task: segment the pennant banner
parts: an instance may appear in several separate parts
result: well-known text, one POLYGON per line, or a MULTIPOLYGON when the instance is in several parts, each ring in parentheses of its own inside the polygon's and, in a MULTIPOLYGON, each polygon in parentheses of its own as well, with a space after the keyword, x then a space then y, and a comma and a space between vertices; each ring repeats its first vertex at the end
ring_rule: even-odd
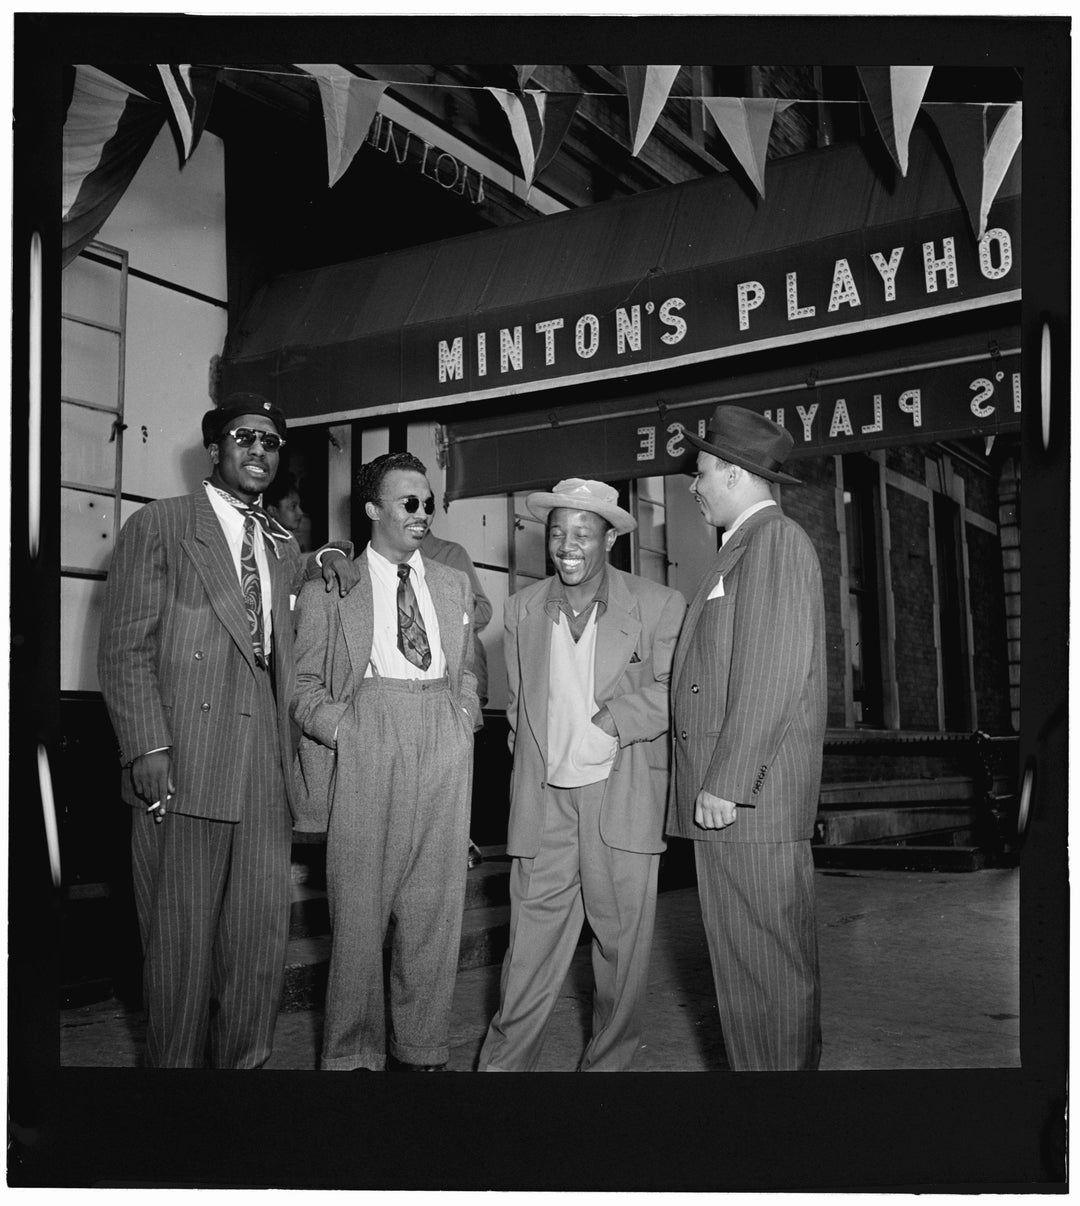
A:
POLYGON ((787 108, 793 102, 768 99, 750 99, 719 97, 704 97, 703 102, 722 135, 760 195, 764 198, 764 173, 768 145, 775 114, 787 108))
POLYGON ((542 91, 528 90, 518 97, 505 89, 489 88, 508 118, 521 163, 526 186, 530 187, 535 179, 551 161, 561 145, 581 98, 579 94, 566 94, 552 95, 542 91))
POLYGON ((193 66, 189 64, 171 65, 157 64, 171 110, 178 138, 182 164, 188 160, 197 145, 211 108, 218 78, 220 73, 218 69, 193 66))
POLYGON ((875 67, 857 67, 859 78, 871 107, 879 132, 902 176, 906 176, 908 164, 908 146, 912 127, 917 116, 932 72, 932 67, 910 66, 875 67))
POLYGON ((927 110, 944 143, 971 226, 977 240, 985 235, 990 207, 1019 145, 1022 131, 1022 106, 1018 103, 1010 106, 944 105, 927 106, 927 110), (992 133, 988 140, 987 127, 996 118, 992 133))
POLYGON ((66 267, 99 232, 132 179, 166 120, 165 108, 90 66, 76 66, 72 95, 66 111, 62 136, 62 265, 66 267))
POLYGON ((656 65, 640 66, 624 66, 623 71, 629 105, 632 143, 632 155, 637 156, 652 130, 665 104, 679 70, 679 65, 656 65))
POLYGON ((349 167, 356 153, 366 138, 386 86, 385 82, 361 78, 332 65, 318 64, 296 64, 317 79, 321 97, 326 135, 329 186, 333 187, 349 167))

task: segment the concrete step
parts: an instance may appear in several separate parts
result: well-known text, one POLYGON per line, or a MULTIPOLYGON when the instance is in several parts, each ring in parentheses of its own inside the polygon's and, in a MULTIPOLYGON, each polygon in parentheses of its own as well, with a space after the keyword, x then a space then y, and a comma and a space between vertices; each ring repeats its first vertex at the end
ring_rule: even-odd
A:
POLYGON ((981 870, 988 865, 986 853, 980 847, 968 846, 915 844, 866 844, 841 846, 816 845, 812 847, 815 867, 820 869, 937 871, 960 872, 981 870))
POLYGON ((954 804, 959 801, 972 800, 975 796, 974 781, 969 775, 938 775, 931 777, 849 781, 824 781, 820 787, 819 806, 822 810, 893 807, 935 803, 954 804))
POLYGON ((847 810, 821 810, 815 821, 815 842, 831 846, 909 838, 925 833, 971 826, 974 818, 972 805, 960 801, 947 803, 905 806, 859 808, 847 810))
MULTIPOLYGON (((329 933, 291 939, 288 945, 282 1008, 290 1012, 323 1007, 325 997, 331 940, 329 933)), ((510 907, 506 904, 470 908, 464 912, 459 950, 458 972, 492 965, 501 962, 508 943, 510 907)), ((389 934, 383 948, 384 976, 389 974, 390 940, 389 934)), ((583 927, 582 942, 588 939, 588 931, 583 927)))

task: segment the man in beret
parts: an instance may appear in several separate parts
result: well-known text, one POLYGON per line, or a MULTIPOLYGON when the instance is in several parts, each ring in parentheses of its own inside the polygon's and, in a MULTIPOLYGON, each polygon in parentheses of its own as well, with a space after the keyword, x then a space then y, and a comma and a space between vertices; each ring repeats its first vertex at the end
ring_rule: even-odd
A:
POLYGON ((697 880, 728 1059, 733 1070, 814 1070, 820 1061, 820 1001, 811 840, 818 803, 827 706, 823 590, 818 556, 804 530, 782 512, 772 495, 772 483, 799 483, 780 468, 794 444, 790 433, 764 416, 735 406, 718 406, 703 437, 683 432, 698 452, 691 488, 707 524, 723 530, 722 546, 690 606, 677 651, 672 678, 674 756, 667 832, 695 841, 697 880))
POLYGON ((667 787, 670 668, 686 605, 679 592, 609 566, 607 559, 617 537, 636 528, 634 517, 618 505, 617 490, 605 483, 572 477, 525 500, 532 515, 546 521, 548 552, 557 573, 509 597, 505 610, 505 650, 513 772, 507 846, 512 862, 510 938, 502 969, 499 1006, 479 1055, 480 1071, 529 1071, 537 1069, 545 1030, 587 919, 593 933, 592 962, 595 983, 591 1035, 577 1067, 583 1071, 626 1071, 641 1043, 667 787))
MULTIPOLYGON (((132 808, 133 877, 143 948, 148 1067, 257 1068, 269 1058, 282 987, 289 911, 293 745, 288 711, 295 688, 291 603, 304 577, 303 561, 290 535, 259 506, 263 491, 274 477, 287 430, 283 412, 259 394, 230 394, 201 421, 212 472, 195 494, 153 501, 134 513, 120 532, 106 587, 99 656, 100 682, 121 751, 122 797, 132 808)), ((349 557, 327 556, 326 589, 338 578, 342 595, 355 580, 349 557)))

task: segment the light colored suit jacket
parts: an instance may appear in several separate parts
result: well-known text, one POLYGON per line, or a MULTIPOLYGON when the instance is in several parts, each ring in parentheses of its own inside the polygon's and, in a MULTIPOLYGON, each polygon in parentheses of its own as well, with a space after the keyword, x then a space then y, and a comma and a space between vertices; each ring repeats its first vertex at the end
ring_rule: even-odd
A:
MULTIPOLYGON (((596 705, 607 706, 619 733, 619 751, 605 786, 600 819, 601 838, 608 846, 647 854, 664 850, 663 825, 668 773, 669 681, 674 650, 687 604, 679 592, 609 567, 608 606, 598 620, 594 672, 596 705)), ((507 854, 533 858, 540 848, 547 791, 547 741, 549 662, 553 624, 544 607, 555 578, 545 579, 509 597, 505 609, 505 656, 510 700, 508 710, 513 766, 507 854)))
POLYGON ((827 706, 823 591, 818 557, 804 530, 775 507, 768 507, 744 521, 721 550, 692 602, 676 654, 672 682, 674 756, 667 833, 699 840, 762 842, 810 839, 818 804, 827 706), (741 805, 735 823, 721 830, 706 830, 694 824, 694 801, 701 789, 741 805))
MULTIPOLYGON (((302 732, 298 750, 299 792, 296 814, 296 829, 319 832, 327 829, 335 763, 335 734, 342 717, 348 709, 369 664, 373 637, 373 603, 371 578, 365 549, 355 561, 361 577, 346 597, 327 592, 319 583, 306 583, 299 597, 296 638, 297 694, 291 711, 302 732)), ((425 579, 436 613, 452 696, 471 732, 480 717, 473 666, 472 589, 466 574, 423 557, 425 579)))
POLYGON ((279 762, 293 804, 293 755, 288 706, 295 684, 290 593, 298 589, 304 568, 297 550, 280 544, 281 560, 268 553, 272 600, 277 739, 270 748, 251 718, 264 695, 257 691, 257 669, 236 568, 224 532, 204 490, 194 494, 150 502, 125 522, 114 553, 106 587, 98 666, 102 689, 120 748, 123 798, 131 805, 141 804, 132 787, 129 765, 139 754, 170 746, 176 792, 169 809, 174 812, 218 820, 239 820, 243 798, 263 793, 260 777, 266 775, 265 795, 274 790, 269 767, 279 762))

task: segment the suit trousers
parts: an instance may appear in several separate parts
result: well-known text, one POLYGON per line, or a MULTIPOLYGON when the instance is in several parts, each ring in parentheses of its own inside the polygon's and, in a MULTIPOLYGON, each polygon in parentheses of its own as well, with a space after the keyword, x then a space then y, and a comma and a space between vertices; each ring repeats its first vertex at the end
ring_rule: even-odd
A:
POLYGON ((625 1071, 641 1042, 655 910, 659 855, 626 851, 606 846, 600 834, 600 811, 606 785, 602 782, 576 788, 549 788, 541 847, 535 858, 514 857, 511 875, 511 916, 509 946, 502 966, 499 1009, 490 1025, 479 1058, 480 1071, 531 1071, 537 1068, 547 1025, 567 975, 586 917, 593 932, 592 953, 594 991, 591 1036, 579 1063, 580 1071, 625 1071))
POLYGON ((728 1060, 734 1071, 816 1070, 821 1057, 820 986, 815 919, 813 859, 809 840, 771 843, 700 841, 695 843, 698 886, 728 1060))
POLYGON ((443 1064, 449 1059, 449 1021, 458 962, 465 887, 473 738, 445 678, 431 681, 375 677, 364 679, 338 729, 336 778, 327 836, 327 878, 332 940, 321 1062, 323 1070, 383 1069, 387 1051, 406 1064, 443 1064), (391 922, 390 1029, 386 1028, 383 944, 391 922))
MULTIPOLYGON (((289 916, 292 825, 280 772, 278 789, 270 798, 245 800, 242 819, 236 822, 212 820, 169 811, 160 824, 142 806, 132 810, 133 881, 144 954, 144 992, 147 1015, 147 1066, 257 1069, 269 1059, 282 991, 289 916)), ((270 735, 255 747, 277 749, 269 680, 259 682, 269 701, 253 712, 252 722, 270 726, 270 735)))

